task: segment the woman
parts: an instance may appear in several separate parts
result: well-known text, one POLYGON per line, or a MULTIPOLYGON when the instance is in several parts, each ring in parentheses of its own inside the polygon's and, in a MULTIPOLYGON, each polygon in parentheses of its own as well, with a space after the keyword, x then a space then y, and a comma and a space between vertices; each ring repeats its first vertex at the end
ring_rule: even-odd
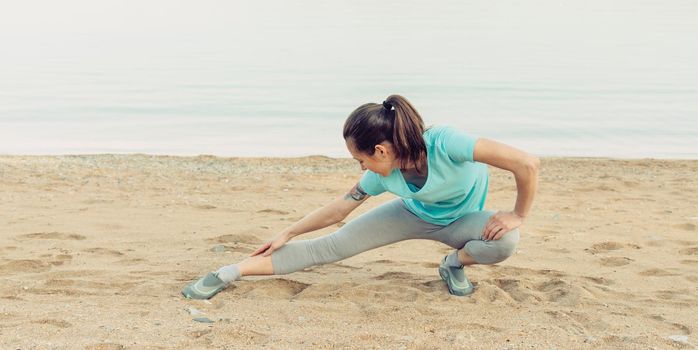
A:
POLYGON ((519 238, 519 227, 529 213, 537 184, 537 176, 540 162, 538 158, 506 145, 483 138, 476 139, 451 127, 437 126, 425 130, 422 119, 412 105, 401 95, 391 95, 382 104, 368 103, 357 108, 346 120, 343 133, 347 148, 365 171, 358 183, 347 193, 311 213, 278 234, 241 262, 223 267, 186 286, 181 292, 186 298, 208 299, 242 276, 254 275, 287 274, 310 266, 335 262, 368 250, 407 239, 427 239, 441 241, 455 250, 443 258, 439 267, 439 273, 451 294, 461 296, 473 293, 473 287, 464 272, 464 265, 498 263, 512 255, 519 238), (518 195, 513 211, 483 211, 488 187, 488 164, 514 173, 518 195), (378 195, 387 191, 400 197, 386 203, 358 217, 331 234, 313 239, 288 242, 295 236, 339 223, 369 197, 378 195))

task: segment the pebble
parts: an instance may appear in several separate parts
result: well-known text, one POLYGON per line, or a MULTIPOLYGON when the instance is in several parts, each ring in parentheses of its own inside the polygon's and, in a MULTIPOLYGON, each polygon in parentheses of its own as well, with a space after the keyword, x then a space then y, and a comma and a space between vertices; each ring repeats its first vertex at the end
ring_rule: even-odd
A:
POLYGON ((213 323, 215 322, 209 319, 210 318, 202 317, 198 317, 200 318, 195 318, 192 320, 198 322, 203 323, 213 323))
POLYGON ((554 214, 552 218, 554 220, 558 220, 560 219, 560 215, 558 214, 554 214))
POLYGON ((186 310, 192 315, 200 315, 205 314, 199 310, 192 307, 190 307, 186 310))
POLYGON ((210 249, 212 250, 210 251, 217 252, 225 252, 225 246, 221 245, 216 245, 210 249))
POLYGON ((592 343, 596 341, 598 339, 592 336, 589 336, 585 338, 584 343, 592 343))
POLYGON ((667 338, 669 339, 676 342, 685 343, 687 344, 688 342, 688 336, 684 335, 672 335, 667 338))

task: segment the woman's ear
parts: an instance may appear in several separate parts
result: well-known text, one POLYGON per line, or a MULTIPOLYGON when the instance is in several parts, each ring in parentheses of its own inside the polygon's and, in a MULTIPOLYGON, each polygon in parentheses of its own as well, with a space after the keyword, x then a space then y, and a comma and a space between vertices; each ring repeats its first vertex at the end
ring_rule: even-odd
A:
POLYGON ((381 144, 379 144, 375 146, 375 151, 377 155, 383 156, 387 154, 387 150, 385 146, 381 144))

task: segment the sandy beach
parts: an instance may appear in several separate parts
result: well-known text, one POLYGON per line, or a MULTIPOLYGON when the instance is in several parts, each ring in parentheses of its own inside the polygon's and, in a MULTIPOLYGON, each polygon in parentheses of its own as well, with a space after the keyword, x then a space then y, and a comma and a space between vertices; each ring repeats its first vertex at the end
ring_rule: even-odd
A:
MULTIPOLYGON (((185 300, 179 291, 188 282, 223 265, 238 262, 291 223, 348 190, 362 174, 356 161, 318 156, 299 158, 261 158, 181 157, 138 155, 98 155, 90 156, 0 156, 0 349, 245 349, 249 348, 464 349, 649 349, 696 348, 698 316, 698 160, 626 160, 575 158, 543 158, 538 192, 515 255, 498 265, 468 267, 466 272, 477 288, 471 297, 451 296, 437 272, 438 262, 451 248, 429 240, 409 240, 362 253, 345 260, 281 276, 246 276, 209 301, 185 300)), ((512 210, 517 193, 512 174, 492 167, 488 210, 512 210)), ((387 194, 370 199, 350 216, 347 221, 395 197, 387 194)), ((308 239, 334 232, 335 226, 293 238, 308 239)))

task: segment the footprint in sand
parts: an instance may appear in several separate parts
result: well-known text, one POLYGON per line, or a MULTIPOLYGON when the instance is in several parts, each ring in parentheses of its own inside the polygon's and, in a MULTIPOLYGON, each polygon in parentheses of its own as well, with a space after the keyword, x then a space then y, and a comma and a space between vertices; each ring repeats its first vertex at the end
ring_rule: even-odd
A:
POLYGON ((486 265, 484 267, 492 271, 503 275, 510 276, 517 276, 530 275, 539 276, 547 278, 558 277, 564 277, 568 275, 562 271, 546 269, 535 270, 537 269, 522 268, 513 266, 501 265, 486 265))
POLYGON ((683 255, 698 255, 698 247, 689 247, 691 248, 687 248, 679 250, 679 253, 683 255))
POLYGON ((122 252, 114 250, 104 248, 100 247, 95 247, 93 248, 84 249, 81 251, 85 252, 92 253, 100 255, 112 256, 116 257, 125 255, 122 252))
POLYGON ((394 272, 388 272, 371 278, 377 280, 388 280, 392 282, 396 282, 401 283, 407 281, 417 281, 421 279, 421 276, 412 273, 396 271, 394 272))
POLYGON ((187 332, 186 335, 191 338, 195 338, 193 339, 199 338, 204 335, 210 334, 213 331, 210 329, 204 329, 200 330, 196 330, 187 332))
POLYGON ((44 254, 39 257, 46 258, 45 260, 49 263, 54 266, 59 266, 71 261, 73 257, 71 255, 65 254, 60 254, 55 256, 52 254, 44 254))
POLYGON ((605 286, 609 286, 614 284, 614 281, 603 277, 585 276, 583 276, 584 279, 592 282, 599 285, 605 286))
POLYGON ((380 260, 375 260, 371 262, 368 264, 366 265, 381 264, 386 264, 391 265, 397 263, 393 260, 387 259, 378 259, 380 260))
POLYGON ((22 260, 10 260, 10 261, 0 265, 0 274, 21 273, 37 273, 44 272, 50 270, 52 265, 44 261, 40 260, 34 260, 24 259, 22 260))
POLYGON ((585 251, 592 254, 605 253, 611 251, 617 250, 621 250, 626 248, 633 249, 638 250, 636 249, 641 249, 641 246, 634 244, 629 243, 611 242, 603 242, 601 243, 593 244, 590 248, 586 248, 585 251))
POLYGON ((675 225, 674 226, 674 227, 687 231, 696 231, 696 225, 692 223, 683 223, 685 224, 675 225))
POLYGON ((439 263, 429 262, 428 262, 421 263, 421 266, 427 268, 437 268, 441 265, 439 263))
POLYGON ((549 248, 548 250, 552 252, 564 254, 567 254, 571 252, 569 249, 563 248, 549 248))
POLYGON ((669 271, 657 268, 652 268, 638 273, 639 275, 644 276, 674 276, 677 274, 673 273, 669 272, 669 271))
POLYGON ((62 320, 52 319, 39 319, 41 320, 32 321, 32 323, 41 324, 45 324, 53 326, 60 328, 67 328, 72 327, 72 324, 68 322, 62 320))
POLYGON ((698 276, 685 276, 685 279, 693 283, 698 283, 698 276))
POLYGON ((654 293, 656 297, 663 300, 672 301, 680 303, 685 302, 695 303, 696 299, 694 295, 690 289, 679 289, 675 290, 659 290, 654 293))
POLYGON ((83 235, 75 234, 71 234, 56 232, 41 232, 37 233, 24 234, 16 236, 19 240, 30 239, 46 239, 67 240, 83 240, 87 238, 83 235))
POLYGON ((510 304, 523 303, 550 303, 568 306, 575 306, 581 303, 596 299, 595 294, 588 289, 605 289, 608 285, 613 284, 613 281, 600 277, 586 276, 580 279, 576 279, 560 271, 550 270, 538 270, 508 266, 506 267, 492 269, 491 276, 497 276, 494 278, 481 280, 476 284, 478 292, 472 296, 478 301, 510 304))
MULTIPOLYGON (((344 286, 335 290, 330 293, 325 293, 319 298, 328 297, 335 298, 337 297, 359 303, 364 303, 368 300, 381 301, 386 300, 390 300, 402 302, 415 302, 425 297, 426 293, 432 293, 436 291, 445 292, 444 296, 448 294, 445 284, 441 283, 437 289, 429 288, 422 283, 401 281, 399 288, 395 288, 395 280, 381 280, 377 283, 360 283, 350 286, 344 286)), ((309 289, 300 294, 299 297, 307 297, 311 290, 309 289)), ((372 314, 374 310, 362 310, 372 314)), ((371 308, 376 304, 369 303, 371 308)))
POLYGON ((635 260, 625 257, 607 257, 601 259, 599 263, 603 266, 612 267, 624 266, 635 260))
POLYGON ((576 283, 573 284, 561 279, 554 279, 552 280, 543 282, 536 285, 535 289, 541 292, 544 292, 548 301, 555 303, 571 306, 578 305, 584 299, 595 299, 594 295, 593 295, 576 283))
POLYGON ((691 332, 691 328, 683 324, 674 322, 670 324, 685 335, 689 335, 693 332, 691 332))
MULTIPOLYGON (((307 284, 302 290, 290 296, 295 300, 298 299, 311 300, 316 301, 320 299, 332 298, 334 299, 359 285, 359 283, 351 282, 343 282, 341 283, 321 283, 307 284)), ((303 286, 299 286, 299 289, 303 286)))
MULTIPOLYGON (((491 281, 492 285, 502 290, 509 300, 512 300, 517 302, 536 303, 541 301, 544 298, 533 291, 533 286, 527 281, 516 278, 498 278, 491 281)), ((481 284, 483 288, 489 281, 484 281, 481 284)))
POLYGON ((257 213, 263 213, 281 215, 286 215, 290 214, 289 212, 280 210, 272 209, 265 209, 257 211, 257 213))
POLYGON ((686 259, 685 260, 681 260, 680 263, 686 265, 698 266, 698 260, 694 260, 686 259))
POLYGON ((253 248, 238 246, 235 244, 233 245, 216 245, 213 249, 212 247, 211 251, 218 252, 230 252, 241 253, 245 254, 253 252, 257 248, 253 248), (218 250, 221 249, 218 247, 222 247, 222 250, 218 250))
MULTIPOLYGON (((477 282, 473 281, 473 285, 475 290, 474 294, 469 296, 473 303, 498 304, 514 304, 518 303, 510 293, 496 285, 496 283, 492 283, 489 281, 481 281, 477 282)), ((531 303, 536 303, 539 299, 531 297, 516 296, 521 298, 521 300, 527 300, 531 303)), ((443 285, 443 281, 439 282, 443 285)), ((517 292, 513 293, 517 295, 517 292)))
POLYGON ((44 282, 42 286, 28 290, 28 292, 36 294, 60 294, 73 296, 96 295, 117 295, 132 292, 135 288, 140 286, 141 282, 133 282, 116 280, 107 282, 102 282, 93 280, 54 278, 50 278, 44 282))
POLYGON ((236 295, 254 299, 258 298, 287 299, 291 298, 300 293, 311 285, 309 284, 282 278, 277 278, 273 279, 267 279, 233 284, 234 287, 231 292, 236 295))
POLYGON ((247 234, 227 234, 205 240, 210 243, 234 243, 255 244, 253 245, 264 243, 259 238, 253 235, 247 234))

